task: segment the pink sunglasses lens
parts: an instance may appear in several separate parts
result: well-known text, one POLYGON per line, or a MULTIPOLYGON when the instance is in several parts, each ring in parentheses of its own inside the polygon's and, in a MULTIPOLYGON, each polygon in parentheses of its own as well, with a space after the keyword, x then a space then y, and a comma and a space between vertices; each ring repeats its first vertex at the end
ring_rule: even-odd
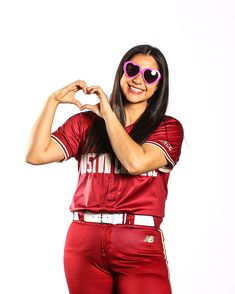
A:
POLYGON ((158 80, 159 79, 159 75, 158 72, 153 70, 147 69, 146 71, 145 69, 144 76, 144 77, 147 83, 151 84, 158 80))
POLYGON ((125 72, 127 75, 127 76, 131 78, 132 77, 134 77, 138 75, 140 71, 140 70, 139 66, 132 63, 128 63, 127 65, 126 63, 125 72))

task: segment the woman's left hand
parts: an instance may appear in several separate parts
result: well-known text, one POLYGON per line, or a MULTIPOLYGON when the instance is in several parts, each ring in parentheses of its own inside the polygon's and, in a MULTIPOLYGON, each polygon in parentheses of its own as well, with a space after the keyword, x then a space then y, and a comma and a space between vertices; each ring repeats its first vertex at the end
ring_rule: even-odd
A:
POLYGON ((104 92, 100 86, 91 86, 86 88, 86 94, 96 94, 97 96, 100 100, 100 102, 95 105, 87 104, 83 105, 80 110, 89 109, 101 117, 103 118, 105 118, 103 117, 113 111, 111 107, 107 96, 104 92))

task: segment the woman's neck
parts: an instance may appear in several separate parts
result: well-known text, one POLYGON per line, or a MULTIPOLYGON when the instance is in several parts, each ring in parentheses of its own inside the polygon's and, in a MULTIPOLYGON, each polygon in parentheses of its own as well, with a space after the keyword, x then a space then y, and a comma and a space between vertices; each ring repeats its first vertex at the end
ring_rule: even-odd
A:
POLYGON ((141 105, 135 104, 131 103, 133 104, 127 104, 124 106, 126 118, 126 126, 130 125, 136 121, 142 114, 145 110, 147 105, 147 102, 145 105, 141 105))

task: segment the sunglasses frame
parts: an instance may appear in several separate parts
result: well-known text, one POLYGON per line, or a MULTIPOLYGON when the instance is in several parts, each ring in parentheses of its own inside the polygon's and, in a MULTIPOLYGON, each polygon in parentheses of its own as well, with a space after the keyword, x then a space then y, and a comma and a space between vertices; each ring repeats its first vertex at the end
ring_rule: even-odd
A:
POLYGON ((141 69, 141 66, 140 65, 135 63, 132 61, 127 61, 126 63, 125 61, 123 68, 124 72, 128 78, 132 78, 132 79, 136 77, 141 73, 143 79, 146 84, 151 85, 158 82, 160 80, 161 76, 160 71, 156 69, 148 68, 141 69), (145 80, 144 74, 146 70, 155 71, 158 73, 158 77, 154 82, 150 83, 145 80), (130 63, 134 65, 134 66, 138 66, 139 70, 139 72, 134 76, 129 76, 127 73, 126 68, 129 63, 130 65, 130 63))

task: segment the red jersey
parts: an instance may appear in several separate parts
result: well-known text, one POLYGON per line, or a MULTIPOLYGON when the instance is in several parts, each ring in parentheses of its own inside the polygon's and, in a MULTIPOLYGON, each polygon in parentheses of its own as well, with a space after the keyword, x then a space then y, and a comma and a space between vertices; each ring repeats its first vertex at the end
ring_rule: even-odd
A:
MULTIPOLYGON (((81 112, 71 117, 51 135, 52 139, 57 142, 64 152, 65 160, 74 156, 78 163, 78 181, 76 190, 70 207, 70 211, 81 211, 88 210, 92 212, 99 212, 104 211, 112 213, 117 212, 123 212, 164 217, 165 202, 167 197, 167 185, 171 169, 161 168, 137 175, 130 175, 115 156, 115 158, 110 154, 106 153, 93 160, 95 153, 87 153, 79 154, 78 149, 84 145, 88 129, 93 119, 96 114, 91 111, 81 112)), ((179 159, 180 155, 184 132, 181 123, 176 119, 170 116, 165 115, 163 120, 147 139, 145 143, 152 144, 161 149, 173 168, 179 159)), ((129 134, 134 125, 134 123, 124 128, 129 134)))

